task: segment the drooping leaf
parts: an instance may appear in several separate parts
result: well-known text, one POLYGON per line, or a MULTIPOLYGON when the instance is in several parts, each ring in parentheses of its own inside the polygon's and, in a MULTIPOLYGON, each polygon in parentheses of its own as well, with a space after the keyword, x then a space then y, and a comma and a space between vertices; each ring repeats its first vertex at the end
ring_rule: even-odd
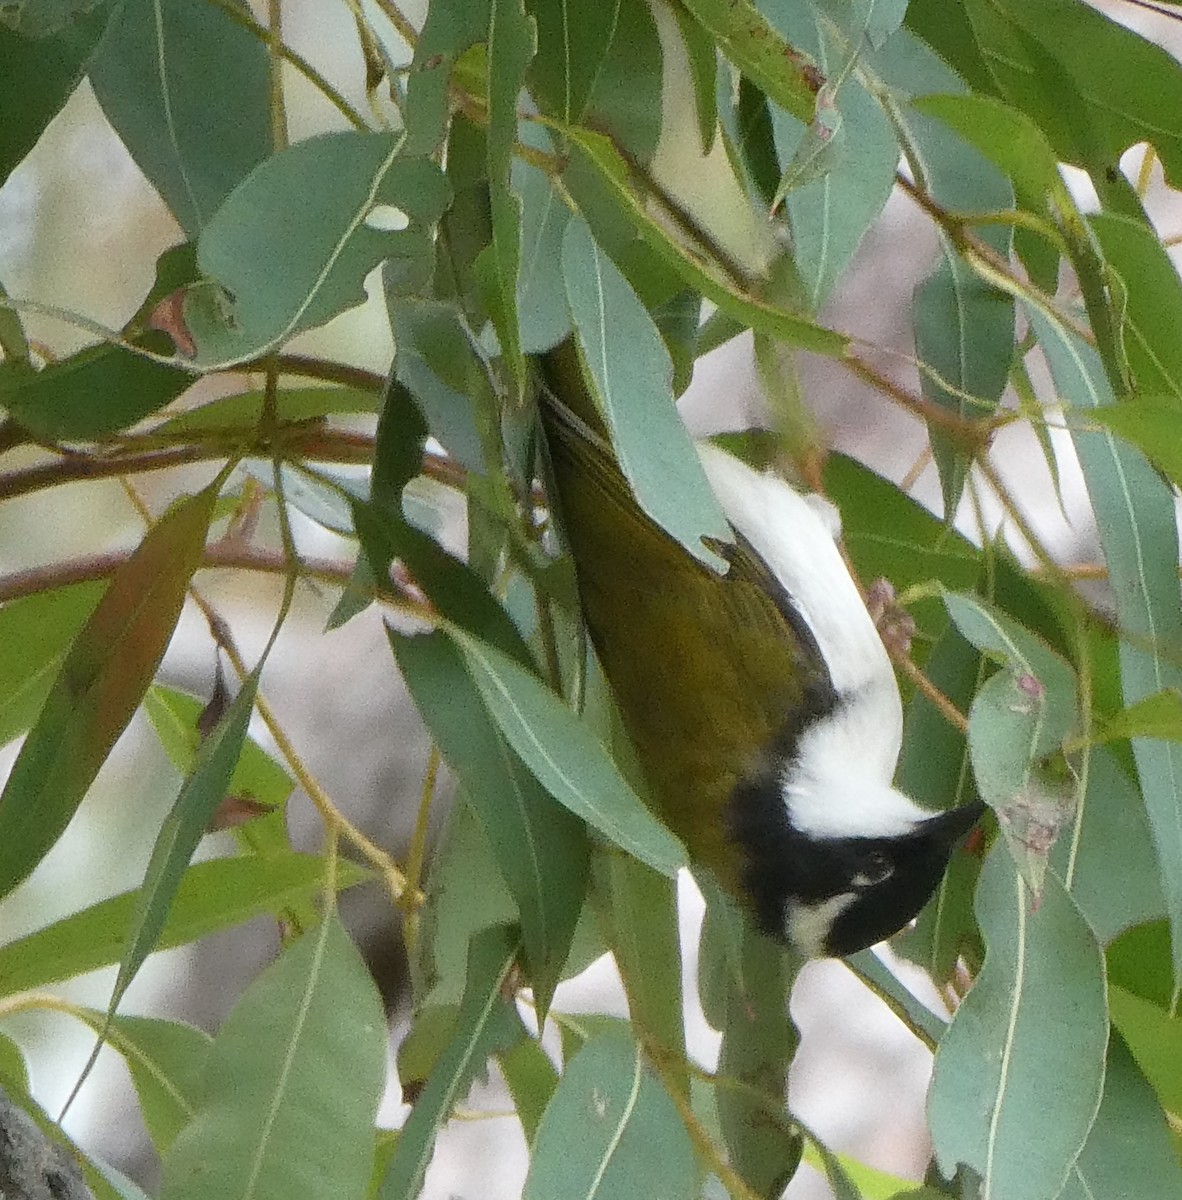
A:
POLYGON ((540 1042, 530 1037, 522 1037, 509 1049, 498 1054, 497 1060, 506 1081, 517 1114, 528 1142, 532 1145, 543 1114, 558 1083, 559 1075, 540 1042))
POLYGON ((816 67, 807 56, 788 43, 750 0, 686 0, 685 6, 699 23, 712 34, 721 53, 743 73, 753 80, 778 105, 806 124, 812 120, 819 82, 816 67))
POLYGON ((257 690, 258 674, 248 676, 226 713, 198 750, 192 772, 187 776, 157 836, 139 893, 108 1010, 112 1015, 148 955, 155 949, 186 869, 217 808, 225 798, 245 740, 257 690))
POLYGON ((882 210, 892 190, 900 150, 887 115, 850 68, 857 44, 835 36, 830 15, 807 6, 776 4, 768 8, 769 17, 795 48, 810 55, 827 82, 819 94, 813 121, 772 108, 772 120, 782 176, 777 193, 787 196, 786 206, 793 237, 794 260, 812 313, 819 311, 852 258, 866 232, 882 210), (815 163, 812 177, 802 173, 801 164, 807 160, 815 163))
MULTIPOLYGON (((190 1025, 161 1019, 122 1015, 115 1017, 106 1031, 106 1042, 123 1057, 129 1070, 149 1135, 158 1154, 164 1155, 183 1126, 193 1117, 198 1103, 199 1087, 212 1040, 208 1034, 190 1025)), ((105 1028, 107 1015, 94 1010, 84 1009, 76 1012, 98 1033, 105 1028)))
POLYGON ((1094 1200, 1098 1197, 1128 1195, 1143 1200, 1170 1200, 1182 1192, 1182 1169, 1169 1139, 1166 1122, 1154 1092, 1141 1073, 1119 1034, 1110 1037, 1102 1103, 1084 1149, 1074 1164, 1058 1200, 1094 1200))
POLYGON ((1041 903, 1032 912, 1029 892, 1004 849, 998 845, 984 863, 975 906, 987 949, 984 965, 938 1048, 927 1116, 941 1172, 948 1178, 962 1162, 982 1176, 982 1196, 1002 1200, 1043 1200, 1058 1193, 1087 1138, 1101 1100, 1108 1030, 1104 962, 1096 938, 1056 876, 1048 871, 1041 903), (1048 1077, 1057 1080, 1055 1088, 1046 1088, 1048 1077))
POLYGON ((102 595, 105 585, 98 581, 70 585, 10 601, 0 608, 0 745, 5 745, 27 729, 35 720, 47 696, 64 655, 102 595))
MULTIPOLYGON (((1178 604, 1178 544, 1173 495, 1143 456, 1108 433, 1079 431, 1072 434, 1096 518, 1122 635, 1119 646, 1120 672, 1126 706, 1167 687, 1182 688, 1182 612, 1178 604)), ((1175 976, 1182 979, 1182 744, 1140 737, 1132 742, 1144 802, 1154 837, 1172 934, 1175 976)), ((1047 357, 1057 391, 1082 410, 1097 410, 1113 404, 1115 400, 1096 352, 1040 310, 1029 309, 1030 322, 1047 357)))
POLYGON ((1141 453, 1177 487, 1182 479, 1182 440, 1177 436, 1182 422, 1182 408, 1174 398, 1144 397, 1135 396, 1118 404, 1110 404, 1086 414, 1085 420, 1088 425, 1110 430, 1141 453))
POLYGON ((708 486, 695 449, 673 402, 671 359, 651 318, 624 278, 598 246, 584 221, 570 221, 563 242, 562 260, 567 297, 586 376, 607 423, 620 466, 643 510, 694 556, 716 568, 722 562, 703 545, 703 536, 729 543, 732 534, 718 503, 708 486))
POLYGON ((517 300, 522 253, 522 205, 511 185, 511 168, 518 127, 518 97, 537 46, 536 22, 525 14, 524 0, 490 0, 488 87, 489 123, 487 141, 489 192, 492 227, 492 246, 498 301, 491 310, 502 349, 521 395, 525 386, 525 367, 518 316, 517 300))
POLYGON ((437 1130, 449 1120, 452 1108, 467 1093, 477 1072, 481 1070, 489 1057, 520 1036, 520 1022, 502 1000, 502 987, 517 955, 517 936, 501 925, 478 932, 471 941, 468 956, 467 981, 453 1036, 407 1119, 389 1167, 378 1193, 379 1200, 413 1200, 418 1196, 433 1152, 437 1130))
POLYGON ((615 31, 621 0, 529 0, 528 7, 536 20, 538 52, 530 68, 529 81, 530 89, 547 111, 568 123, 580 122, 589 103, 615 31))
MULTIPOLYGON (((635 1028, 676 1057, 685 1053, 685 1036, 683 1024, 682 967, 678 929, 677 882, 632 859, 611 852, 597 856, 595 867, 596 889, 605 939, 611 947, 628 1001, 629 1018, 635 1028)), ((685 1090, 688 1082, 678 1068, 671 1065, 667 1085, 685 1090)))
POLYGON ((459 648, 488 709, 507 741, 553 796, 616 845, 659 872, 671 876, 685 861, 685 853, 679 841, 655 819, 617 769, 603 746, 571 710, 536 677, 492 647, 453 627, 448 632, 459 648))
POLYGON ((788 1068, 799 1044, 798 1032, 788 1013, 788 992, 800 962, 745 925, 740 938, 741 975, 731 985, 728 992, 715 1098, 719 1124, 731 1164, 759 1196, 778 1195, 792 1178, 800 1159, 803 1141, 784 1113, 788 1068))
POLYGON ((0 403, 32 433, 47 441, 79 441, 119 432, 164 407, 189 387, 195 378, 188 372, 115 345, 103 343, 36 370, 6 364, 0 368, 0 403))
POLYGON ((0 75, 0 109, 6 116, 0 124, 0 186, 35 145, 47 125, 61 109, 82 78, 90 58, 117 6, 114 0, 99 0, 95 4, 84 1, 54 20, 42 5, 8 6, 0 20, 0 61, 5 65, 0 75))
POLYGON ((64 830, 120 734, 131 719, 158 666, 178 620, 191 575, 199 564, 220 481, 177 504, 157 522, 137 549, 113 574, 107 589, 68 652, 39 717, 25 741, 0 798, 0 896, 8 893, 31 872, 64 830))
POLYGON ((590 1039, 567 1066, 539 1126, 522 1200, 572 1200, 594 1196, 655 1196, 687 1197, 696 1193, 696 1169, 689 1137, 669 1095, 646 1067, 639 1049, 628 1036, 610 1033, 590 1039))
MULTIPOLYGON (((191 238, 200 233, 228 193, 271 152, 267 48, 224 8, 197 0, 125 0, 89 69, 90 80, 103 111, 142 170, 191 238)), ((240 16, 250 19, 244 4, 240 16)))
POLYGON ((243 1195, 263 1199, 299 1196, 312 1200, 363 1200, 370 1179, 374 1120, 385 1079, 385 1023, 379 994, 358 952, 333 911, 252 982, 216 1035, 202 1079, 196 1116, 180 1131, 165 1159, 161 1200, 201 1200, 243 1195))
POLYGON ((196 362, 204 369, 222 368, 272 350, 300 330, 319 324, 364 300, 363 278, 384 259, 407 287, 428 279, 433 252, 431 230, 449 201, 445 177, 433 162, 400 154, 400 142, 390 135, 346 132, 327 134, 297 143, 262 163, 232 191, 203 229, 198 242, 198 262, 205 279, 187 289, 184 312, 187 327, 196 345, 196 362))
POLYGON ((582 907, 589 862, 585 828, 571 813, 550 797, 509 746, 489 716, 455 645, 442 633, 407 637, 388 631, 400 671, 440 752, 464 785, 464 799, 480 821, 520 913, 523 951, 542 1020, 570 948, 571 939, 582 907))
MULTIPOLYGON (((571 329, 562 276, 561 253, 563 238, 570 212, 552 181, 543 171, 515 158, 511 168, 511 184, 522 203, 521 225, 522 243, 521 269, 518 283, 517 304, 523 351, 530 354, 543 353, 562 341, 571 329)), ((527 126, 521 133, 528 137, 527 126)))
POLYGON ((1156 1091, 1159 1102, 1165 1110, 1175 1115, 1182 1114, 1182 1022, 1155 1004, 1114 985, 1109 991, 1113 1025, 1133 1055, 1142 1073, 1156 1091))
MULTIPOLYGON (((697 250, 687 247, 653 216, 626 163, 608 139, 589 130, 563 127, 580 163, 593 169, 603 188, 601 195, 612 204, 614 214, 623 219, 690 286, 745 324, 777 336, 801 348, 836 357, 845 354, 847 338, 812 321, 742 290, 697 250)), ((594 214, 583 209, 598 241, 603 242, 602 229, 594 214)))
POLYGON ((1080 801, 1071 832, 1057 841, 1049 859, 1103 945, 1130 927, 1164 916, 1165 910, 1152 837, 1136 786, 1110 751, 1097 746, 1089 754, 1086 771, 1086 790, 1080 801))
MULTIPOLYGON (((318 857, 290 852, 259 858, 249 856, 217 859, 192 865, 182 877, 168 917, 155 945, 158 950, 179 946, 266 914, 277 914, 323 890, 323 862, 318 857)), ((139 897, 137 889, 101 901, 0 947, 0 994, 7 995, 42 987, 119 962, 139 897)), ((370 879, 368 871, 344 861, 338 865, 336 883, 340 890, 370 879)))

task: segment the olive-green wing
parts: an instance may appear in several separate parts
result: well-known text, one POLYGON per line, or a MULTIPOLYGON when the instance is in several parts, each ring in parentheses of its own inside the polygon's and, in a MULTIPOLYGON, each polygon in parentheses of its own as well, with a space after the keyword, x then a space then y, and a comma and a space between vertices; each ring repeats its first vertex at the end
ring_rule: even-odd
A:
POLYGON ((574 558, 585 622, 655 800, 669 826, 685 840, 693 858, 711 867, 724 883, 737 883, 738 857, 727 835, 725 809, 736 782, 760 768, 792 708, 799 707, 806 682, 825 673, 814 644, 799 635, 761 560, 741 543, 727 551, 731 569, 723 576, 692 557, 639 509, 603 438, 551 400, 543 410, 560 527, 574 558))

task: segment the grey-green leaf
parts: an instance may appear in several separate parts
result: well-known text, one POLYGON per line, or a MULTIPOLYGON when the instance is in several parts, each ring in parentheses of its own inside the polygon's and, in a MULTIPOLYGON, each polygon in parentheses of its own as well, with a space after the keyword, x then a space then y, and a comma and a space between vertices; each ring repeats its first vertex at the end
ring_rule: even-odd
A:
POLYGON ((671 1098, 647 1068, 638 1047, 625 1035, 610 1033, 591 1038, 570 1062, 541 1120, 522 1200, 608 1200, 615 1197, 645 1197, 654 1200, 681 1200, 697 1193, 696 1169, 690 1140, 671 1098))
MULTIPOLYGON (((1144 456, 1106 431, 1073 431, 1072 435, 1095 514, 1114 596, 1121 634, 1119 651, 1124 701, 1128 706, 1167 687, 1182 688, 1182 610, 1178 602, 1178 543, 1174 496, 1144 456)), ((1182 744, 1139 737, 1132 742, 1141 789, 1157 848, 1163 888, 1171 923, 1175 979, 1182 979, 1182 744)), ((1085 411, 1116 402, 1096 352, 1042 311, 1029 308, 1030 323, 1047 356, 1057 391, 1085 411)))
POLYGON ((373 1123, 385 1081, 386 1028, 381 1001, 372 978, 334 911, 287 950, 249 986, 215 1037, 202 1082, 198 1112, 177 1137, 165 1159, 162 1200, 221 1200, 238 1196, 261 1200, 363 1200, 370 1177, 373 1154, 373 1123))
POLYGON ((596 242, 585 222, 577 218, 568 223, 563 242, 562 261, 569 306, 585 369, 607 422, 620 466, 643 510, 694 556, 714 567, 721 562, 702 545, 704 535, 729 543, 731 530, 707 482, 690 438, 673 403, 673 366, 659 331, 631 287, 596 242))
POLYGON ((1044 1200, 1057 1194, 1085 1143, 1099 1107, 1104 1076, 1108 1029, 1104 960, 1096 937, 1055 875, 1048 871, 1041 903, 1032 911, 1030 894, 1003 847, 996 846, 983 866, 975 907, 988 952, 982 969, 938 1048, 928 1106, 929 1125, 942 1173, 949 1177, 962 1162, 982 1176, 982 1200, 1044 1200))
POLYGON ((322 135, 296 144, 265 161, 233 190, 202 231, 198 245, 198 265, 207 278, 187 289, 184 316, 197 347, 196 360, 206 370, 224 367, 276 348, 295 332, 324 322, 364 300, 364 277, 384 259, 399 273, 401 286, 411 287, 427 280, 433 257, 432 229, 448 202, 448 188, 440 169, 428 159, 402 156, 399 141, 391 135, 347 132, 322 135))
POLYGON ((243 4, 237 21, 227 8, 239 8, 238 0, 224 7, 199 0, 124 0, 88 72, 103 111, 142 170, 191 238, 201 232, 228 193, 271 152, 268 93, 268 59, 265 44, 242 26, 252 18, 243 4))
POLYGON ((660 824, 621 775, 602 744, 567 706, 532 674, 494 648, 453 627, 448 632, 462 652, 485 704, 509 743, 550 793, 613 843, 661 873, 672 876, 685 862, 685 852, 680 842, 660 824))

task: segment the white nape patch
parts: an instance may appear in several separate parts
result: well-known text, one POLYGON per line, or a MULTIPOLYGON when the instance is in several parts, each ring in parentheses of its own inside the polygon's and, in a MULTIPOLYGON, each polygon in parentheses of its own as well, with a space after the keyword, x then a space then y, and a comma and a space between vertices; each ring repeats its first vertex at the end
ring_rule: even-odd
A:
POLYGON ((813 633, 829 667, 833 684, 838 693, 853 696, 867 686, 882 687, 885 681, 895 698, 900 732, 902 715, 891 665, 876 628, 834 542, 834 527, 841 525, 832 506, 818 496, 802 496, 776 475, 760 473, 715 446, 699 444, 699 455, 712 487, 729 520, 748 541, 792 598, 813 633))
POLYGON ((785 934, 798 951, 808 958, 823 957, 826 952, 825 940, 830 932, 835 921, 857 898, 855 893, 842 893, 811 905, 794 902, 789 904, 785 919, 785 934))
POLYGON ((878 782, 855 770, 848 774, 830 774, 819 777, 803 774, 797 763, 788 768, 782 783, 784 800, 792 826, 806 836, 819 840, 853 837, 896 837, 908 834, 924 821, 938 814, 922 808, 887 783, 878 782))
POLYGON ((902 740, 903 712, 893 669, 877 630, 833 540, 841 525, 836 509, 821 497, 800 495, 778 476, 756 471, 717 447, 700 443, 699 454, 710 483, 729 520, 755 550, 792 599, 816 639, 843 705, 809 740, 806 774, 841 777, 853 772, 885 785, 893 776, 902 740))

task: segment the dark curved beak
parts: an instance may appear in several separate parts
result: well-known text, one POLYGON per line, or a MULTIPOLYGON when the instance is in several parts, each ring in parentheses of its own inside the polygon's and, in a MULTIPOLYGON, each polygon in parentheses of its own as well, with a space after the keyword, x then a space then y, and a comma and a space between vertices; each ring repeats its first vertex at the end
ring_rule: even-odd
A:
POLYGON ((980 800, 972 803, 947 810, 932 817, 924 822, 923 829, 939 844, 943 845, 948 852, 975 826, 988 809, 980 800))

